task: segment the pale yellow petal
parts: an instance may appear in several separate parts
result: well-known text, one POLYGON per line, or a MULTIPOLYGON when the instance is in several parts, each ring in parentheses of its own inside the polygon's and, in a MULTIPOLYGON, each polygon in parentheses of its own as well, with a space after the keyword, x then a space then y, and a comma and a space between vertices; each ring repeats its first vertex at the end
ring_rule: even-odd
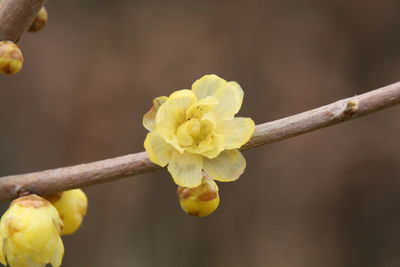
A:
POLYGON ((54 253, 52 258, 50 262, 53 267, 57 267, 61 266, 62 261, 64 253, 64 248, 63 243, 61 239, 62 238, 59 238, 57 244, 57 246, 54 253))
POLYGON ((165 142, 164 138, 155 131, 148 133, 144 142, 144 145, 145 149, 149 156, 150 160, 154 163, 163 167, 165 167, 171 159, 173 152, 176 151, 173 146, 166 142, 165 142))
POLYGON ((188 89, 183 89, 174 92, 167 98, 171 100, 175 99, 184 98, 188 97, 191 98, 194 96, 196 99, 196 97, 192 91, 188 89))
POLYGON ((212 159, 204 158, 203 167, 206 173, 207 173, 215 180, 223 182, 228 182, 237 180, 244 171, 246 164, 245 158, 243 156, 236 148, 232 150, 226 150, 220 153, 217 157, 212 159))
POLYGON ((7 264, 5 257, 5 253, 4 252, 5 248, 3 247, 4 239, 1 234, 1 229, 0 231, 0 263, 6 266, 7 264))
POLYGON ((183 150, 179 145, 175 134, 177 129, 179 125, 186 121, 186 117, 185 112, 197 99, 193 92, 189 90, 180 90, 170 95, 167 101, 159 108, 156 116, 155 125, 155 129, 158 133, 164 137, 165 141, 173 145, 174 147, 182 152, 183 150))
POLYGON ((202 120, 207 120, 212 123, 212 124, 214 127, 215 130, 217 124, 219 121, 212 112, 207 112, 209 113, 206 113, 202 116, 202 120))
POLYGON ((215 106, 213 112, 218 120, 225 120, 232 119, 236 113, 240 110, 243 100, 243 91, 239 84, 235 82, 228 82, 224 88, 216 92, 214 96, 220 101, 220 104, 215 106))
POLYGON ((240 110, 242 104, 243 98, 243 91, 239 84, 232 81, 228 82, 221 78, 216 75, 205 75, 200 79, 195 82, 192 86, 192 91, 197 95, 198 99, 202 99, 208 96, 213 96, 219 100, 219 104, 214 107, 213 111, 216 115, 216 117, 220 120, 232 119, 236 113, 240 110))
POLYGON ((183 153, 175 152, 168 166, 168 170, 171 174, 173 178, 175 183, 180 186, 189 187, 195 187, 201 185, 202 175, 203 160, 201 156, 193 154, 186 152, 183 153))
POLYGON ((225 149, 231 149, 240 148, 243 144, 247 143, 253 134, 254 133, 255 125, 254 121, 250 118, 237 117, 230 120, 222 121, 217 124, 216 132, 224 136, 225 149))
POLYGON ((208 158, 214 158, 218 156, 224 149, 225 144, 224 141, 224 136, 219 134, 213 134, 209 139, 199 144, 198 149, 200 152, 201 150, 200 154, 208 158), (207 148, 208 145, 208 150, 207 148))
POLYGON ((209 96, 213 96, 217 90, 218 90, 226 85, 227 81, 213 74, 207 74, 209 75, 205 75, 201 78, 195 81, 192 86, 192 91, 195 93, 199 100, 205 98, 209 96))
POLYGON ((216 97, 210 96, 204 97, 206 98, 201 99, 192 105, 191 107, 187 109, 186 114, 186 119, 197 118, 202 118, 203 114, 204 114, 208 112, 215 106, 219 104, 219 102, 216 97))
POLYGON ((143 124, 146 129, 150 131, 154 130, 155 120, 157 112, 159 108, 168 98, 169 97, 163 96, 159 97, 158 97, 153 100, 153 105, 150 109, 143 117, 143 124))

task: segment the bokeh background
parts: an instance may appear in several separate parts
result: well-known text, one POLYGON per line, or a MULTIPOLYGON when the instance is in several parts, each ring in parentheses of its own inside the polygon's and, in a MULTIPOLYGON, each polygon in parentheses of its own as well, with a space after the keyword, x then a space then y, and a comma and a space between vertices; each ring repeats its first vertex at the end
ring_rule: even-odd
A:
MULTIPOLYGON (((192 82, 207 73, 215 73, 227 79, 239 82, 245 90, 245 99, 240 115, 252 117, 258 123, 274 120, 352 96, 398 81, 400 77, 400 2, 396 0, 351 0, 323 1, 276 0, 222 1, 136 0, 129 1, 70 0, 48 2, 50 21, 46 29, 38 34, 26 34, 21 42, 26 64, 21 74, 11 77, 0 76, 0 176, 60 167, 142 151, 146 131, 141 124, 142 116, 150 106, 153 98, 190 86, 192 82)), ((192 218, 181 211, 176 196, 176 188, 167 171, 163 170, 85 189, 90 199, 90 209, 83 226, 76 234, 64 238, 66 250, 63 266, 110 266, 201 267, 238 266, 308 267, 312 266, 387 267, 400 266, 400 107, 394 107, 357 120, 247 151, 247 170, 236 183, 220 184, 221 205, 217 212, 208 218, 192 218)), ((1 203, 2 212, 9 203, 1 203)))

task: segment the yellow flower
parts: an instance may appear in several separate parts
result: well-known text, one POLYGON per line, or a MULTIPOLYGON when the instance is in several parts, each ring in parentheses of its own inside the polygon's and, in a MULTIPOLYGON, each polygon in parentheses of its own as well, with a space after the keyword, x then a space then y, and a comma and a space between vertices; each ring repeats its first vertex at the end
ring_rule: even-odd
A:
POLYGON ((64 224, 64 227, 61 234, 66 235, 74 233, 80 226, 87 211, 88 201, 86 196, 84 192, 80 189, 76 189, 72 190, 69 190, 46 198, 50 201, 57 210, 64 224))
POLYGON ((182 187, 178 187, 177 194, 179 198, 181 207, 184 211, 190 215, 195 216, 202 217, 207 216, 216 210, 219 204, 220 200, 218 192, 218 187, 212 179, 208 178, 203 178, 201 185, 197 187, 193 188, 182 187))
POLYGON ((0 221, 0 262, 4 265, 8 264, 12 267, 43 267, 47 264, 57 267, 61 265, 64 249, 60 235, 63 225, 56 209, 46 200, 36 195, 29 195, 17 199, 12 202, 9 208, 2 217, 0 221))
POLYGON ((174 92, 168 97, 164 96, 154 99, 153 106, 143 118, 143 125, 150 131, 145 139, 144 146, 151 161, 163 167, 168 165, 168 170, 171 174, 176 184, 186 187, 195 187, 201 184, 203 170, 215 180, 223 182, 233 181, 239 178, 246 166, 246 161, 238 149, 249 140, 254 131, 255 125, 251 118, 233 117, 241 108, 243 97, 243 91, 237 82, 228 82, 215 75, 205 75, 194 83, 191 90, 184 89, 174 92))

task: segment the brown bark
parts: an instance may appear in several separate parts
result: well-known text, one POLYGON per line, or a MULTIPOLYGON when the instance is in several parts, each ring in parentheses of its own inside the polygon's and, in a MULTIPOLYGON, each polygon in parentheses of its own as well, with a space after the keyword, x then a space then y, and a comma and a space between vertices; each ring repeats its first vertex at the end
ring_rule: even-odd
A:
MULTIPOLYGON (((115 158, 67 167, 19 175, 8 176, 0 178, 0 200, 5 200, 12 199, 26 192, 45 195, 69 189, 83 187, 107 182, 156 170, 161 167, 151 163, 145 151, 115 158)), ((257 125, 253 137, 241 149, 243 150, 270 143, 279 141, 325 127, 363 116, 400 103, 400 82, 357 96, 341 100, 328 105, 285 118, 257 125)))
POLYGON ((20 38, 28 29, 31 25, 34 20, 40 9, 44 4, 46 0, 0 0, 0 40, 7 40, 17 42, 20 38))

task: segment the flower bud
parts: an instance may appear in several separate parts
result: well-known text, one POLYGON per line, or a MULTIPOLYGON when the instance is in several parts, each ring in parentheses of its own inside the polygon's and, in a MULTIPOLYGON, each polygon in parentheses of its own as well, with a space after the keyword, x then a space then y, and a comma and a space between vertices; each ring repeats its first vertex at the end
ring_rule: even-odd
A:
POLYGON ((7 74, 14 74, 18 73, 21 69, 23 64, 23 56, 21 51, 18 46, 14 43, 10 41, 0 41, 0 73, 7 74))
POLYGON ((61 234, 66 235, 74 233, 80 226, 87 211, 88 201, 86 196, 84 192, 80 189, 75 189, 66 191, 50 196, 45 196, 53 205, 57 210, 64 224, 63 230, 61 234))
POLYGON ((50 263, 53 267, 57 267, 61 265, 64 249, 60 234, 63 224, 56 209, 46 200, 36 195, 27 195, 19 198, 13 201, 7 211, 5 212, 0 221, 0 262, 7 267, 7 264, 12 267, 35 266, 40 267, 50 263))
POLYGON ((219 204, 220 200, 218 192, 219 190, 217 184, 211 179, 207 177, 203 177, 202 182, 198 187, 191 188, 178 186, 177 193, 180 203, 183 210, 190 215, 195 216, 202 217, 207 216, 216 210, 219 204))
POLYGON ((33 32, 37 32, 43 29, 47 23, 48 19, 48 15, 47 11, 45 7, 42 7, 38 13, 36 17, 32 23, 28 31, 33 32))

